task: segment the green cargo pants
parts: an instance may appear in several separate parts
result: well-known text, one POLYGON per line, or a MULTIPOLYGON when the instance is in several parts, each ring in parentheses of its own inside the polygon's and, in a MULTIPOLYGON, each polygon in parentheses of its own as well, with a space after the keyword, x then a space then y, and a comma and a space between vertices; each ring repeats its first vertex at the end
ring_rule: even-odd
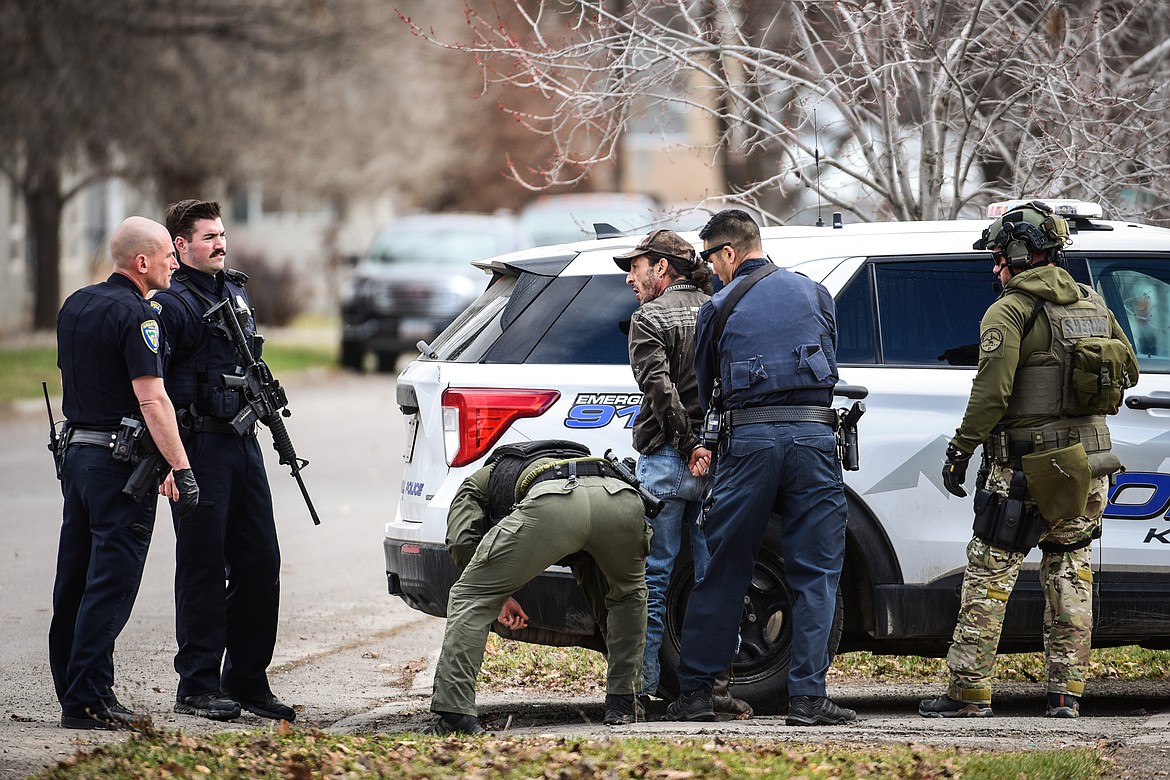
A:
POLYGON ((586 598, 592 604, 602 599, 608 610, 604 631, 607 649, 607 694, 635 694, 639 689, 646 628, 645 563, 650 541, 640 496, 629 485, 613 477, 581 477, 576 487, 570 489, 562 479, 538 483, 507 517, 486 533, 464 571, 450 591, 443 645, 435 676, 431 711, 476 715, 475 684, 482 664, 488 633, 507 598, 549 566, 568 555, 582 550, 590 554, 608 583, 608 592, 586 598))

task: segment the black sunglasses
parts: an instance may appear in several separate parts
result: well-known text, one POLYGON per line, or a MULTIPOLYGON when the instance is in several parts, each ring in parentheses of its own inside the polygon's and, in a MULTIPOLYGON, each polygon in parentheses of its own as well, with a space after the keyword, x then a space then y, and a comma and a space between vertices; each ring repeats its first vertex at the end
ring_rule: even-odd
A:
POLYGON ((699 252, 700 259, 704 262, 709 262, 710 255, 721 251, 732 246, 731 242, 725 242, 719 245, 699 252))

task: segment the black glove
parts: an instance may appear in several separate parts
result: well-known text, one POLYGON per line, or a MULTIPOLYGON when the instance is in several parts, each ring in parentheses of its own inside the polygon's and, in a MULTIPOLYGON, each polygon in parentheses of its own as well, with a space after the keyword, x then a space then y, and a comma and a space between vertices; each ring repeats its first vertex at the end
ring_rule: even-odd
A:
POLYGON ((963 486, 971 454, 966 454, 957 449, 953 444, 947 444, 946 457, 942 471, 943 484, 947 491, 956 496, 962 498, 968 495, 963 486))
POLYGON ((191 468, 173 470, 174 481, 179 493, 179 499, 174 502, 177 514, 181 517, 190 513, 198 505, 200 491, 191 468))

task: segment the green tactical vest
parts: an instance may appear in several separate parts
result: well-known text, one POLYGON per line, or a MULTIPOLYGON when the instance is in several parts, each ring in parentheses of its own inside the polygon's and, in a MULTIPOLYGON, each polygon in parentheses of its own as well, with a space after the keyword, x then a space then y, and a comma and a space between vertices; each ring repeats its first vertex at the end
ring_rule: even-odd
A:
MULTIPOLYGON (((1048 351, 1028 354, 1017 370, 1011 396, 1004 414, 1004 422, 1010 426, 1012 418, 1033 416, 1066 417, 1100 416, 1111 411, 1100 406, 1086 406, 1077 391, 1073 373, 1078 361, 1077 344, 1089 339, 1111 341, 1109 310, 1097 293, 1084 285, 1078 284, 1083 296, 1075 302, 1065 305, 1044 301, 1043 308, 1051 327, 1051 340, 1048 351)), ((1106 376, 1107 381, 1124 382, 1122 376, 1106 376)))

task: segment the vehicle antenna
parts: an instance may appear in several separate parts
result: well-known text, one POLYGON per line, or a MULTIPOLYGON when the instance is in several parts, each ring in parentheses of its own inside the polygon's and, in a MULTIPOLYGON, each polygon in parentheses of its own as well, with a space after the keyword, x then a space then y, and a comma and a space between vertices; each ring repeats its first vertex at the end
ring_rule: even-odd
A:
POLYGON ((815 225, 819 227, 824 227, 822 215, 822 207, 820 185, 819 144, 819 132, 816 119, 816 111, 814 107, 813 112, 814 134, 814 154, 816 185, 815 187, 818 203, 818 216, 815 225))

